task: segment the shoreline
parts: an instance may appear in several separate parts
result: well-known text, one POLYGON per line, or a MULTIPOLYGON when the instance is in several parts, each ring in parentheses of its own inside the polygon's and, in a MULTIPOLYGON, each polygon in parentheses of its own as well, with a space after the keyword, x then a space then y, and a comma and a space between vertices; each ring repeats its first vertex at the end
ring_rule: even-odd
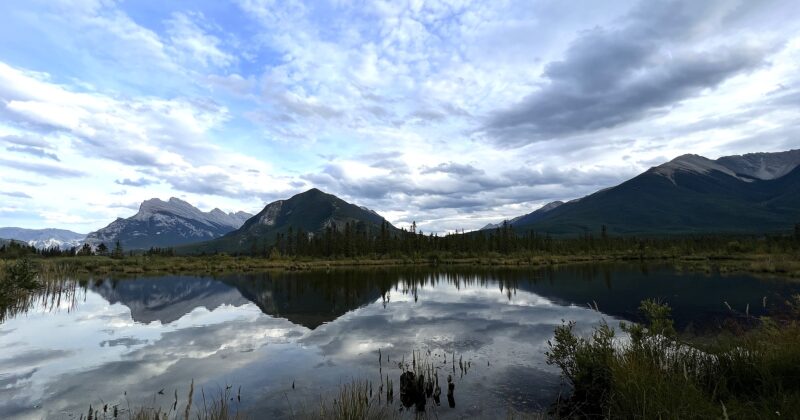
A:
MULTIPOLYGON (((41 274, 47 277, 70 275, 102 275, 177 274, 210 274, 240 272, 279 271, 307 271, 336 269, 419 268, 477 267, 486 268, 541 268, 571 265, 618 263, 671 264, 677 269, 693 272, 764 275, 792 279, 800 278, 800 256, 785 254, 698 255, 651 255, 642 257, 625 254, 491 256, 432 258, 353 258, 331 259, 290 258, 274 259, 243 256, 131 256, 119 259, 102 256, 41 258, 31 259, 41 274)), ((2 260, 3 266, 15 260, 2 260)))

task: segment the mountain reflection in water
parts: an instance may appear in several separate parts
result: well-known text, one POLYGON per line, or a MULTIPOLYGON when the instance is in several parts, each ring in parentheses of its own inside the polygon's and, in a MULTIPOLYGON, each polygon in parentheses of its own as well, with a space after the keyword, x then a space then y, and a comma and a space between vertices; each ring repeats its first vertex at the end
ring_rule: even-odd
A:
POLYGON ((447 270, 400 269, 338 270, 326 272, 246 274, 217 277, 172 276, 134 279, 67 280, 49 288, 7 315, 0 327, 0 418, 60 418, 84 411, 89 403, 122 401, 125 392, 131 402, 170 404, 173 400, 155 393, 164 388, 185 396, 190 381, 209 390, 229 384, 243 387, 243 409, 268 417, 289 417, 300 408, 314 406, 340 384, 355 379, 379 380, 380 375, 391 374, 397 387, 401 370, 388 364, 378 368, 377 349, 395 363, 415 350, 460 356, 473 366, 467 376, 456 375, 456 408, 434 407, 439 417, 497 417, 511 407, 525 411, 545 408, 559 391, 558 372, 545 364, 543 355, 554 328, 564 320, 575 320, 585 333, 603 317, 613 325, 620 319, 636 319, 636 308, 643 298, 659 298, 672 304, 678 327, 710 328, 726 316, 726 304, 758 315, 798 289, 797 285, 742 276, 723 277, 681 274, 667 268, 589 265, 545 270, 495 270, 471 268, 447 270), (587 309, 596 304, 601 313, 587 309))

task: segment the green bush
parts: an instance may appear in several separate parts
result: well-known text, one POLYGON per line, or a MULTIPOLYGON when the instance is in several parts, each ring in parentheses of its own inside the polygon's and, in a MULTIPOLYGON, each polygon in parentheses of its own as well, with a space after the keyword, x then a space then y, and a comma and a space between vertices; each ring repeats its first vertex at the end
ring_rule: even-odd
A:
POLYGON ((620 328, 628 334, 630 340, 615 340, 614 331, 605 323, 601 323, 588 339, 575 336, 573 322, 557 327, 547 355, 548 363, 559 367, 572 387, 572 396, 567 400, 558 402, 556 416, 574 418, 757 418, 791 416, 800 413, 800 325, 794 320, 780 322, 770 319, 762 319, 757 327, 739 334, 728 332, 712 337, 704 337, 690 342, 682 340, 676 333, 671 319, 669 305, 645 300, 640 307, 646 321, 642 324, 622 324, 620 328))
POLYGON ((18 288, 26 290, 35 290, 39 285, 37 278, 37 273, 32 262, 27 257, 5 266, 4 281, 3 287, 9 287, 18 288))

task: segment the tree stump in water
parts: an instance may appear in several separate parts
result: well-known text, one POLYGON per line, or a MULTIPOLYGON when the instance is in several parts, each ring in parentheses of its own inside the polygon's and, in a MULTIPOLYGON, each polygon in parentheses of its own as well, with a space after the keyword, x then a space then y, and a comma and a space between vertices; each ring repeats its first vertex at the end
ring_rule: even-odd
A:
POLYGON ((448 391, 447 396, 450 409, 451 408, 455 408, 454 389, 455 386, 450 375, 448 375, 448 391))
POLYGON ((407 371, 401 375, 400 382, 400 396, 402 404, 407 408, 415 406, 418 411, 425 411, 426 400, 424 386, 424 375, 418 376, 417 378, 413 372, 407 371))

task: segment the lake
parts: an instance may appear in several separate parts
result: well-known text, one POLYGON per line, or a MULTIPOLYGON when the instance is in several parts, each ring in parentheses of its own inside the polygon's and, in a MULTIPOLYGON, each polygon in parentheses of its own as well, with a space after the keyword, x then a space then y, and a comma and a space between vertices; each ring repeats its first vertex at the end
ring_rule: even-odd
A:
POLYGON ((235 403, 254 418, 285 418, 314 412, 321 398, 331 400, 339 385, 356 380, 371 380, 376 393, 387 374, 394 383, 394 407, 400 411, 399 384, 402 362, 409 363, 415 349, 436 366, 441 384, 449 373, 455 379, 454 407, 445 399, 439 407, 431 401, 427 409, 441 418, 504 418, 509 408, 522 411, 545 410, 562 388, 559 372, 544 362, 554 327, 565 321, 576 321, 580 332, 587 332, 602 319, 615 326, 622 320, 639 320, 636 309, 643 298, 658 298, 670 304, 679 329, 712 330, 730 316, 728 307, 757 316, 773 309, 792 293, 800 293, 800 285, 792 282, 735 275, 682 273, 670 267, 627 265, 583 265, 543 269, 370 269, 228 275, 212 277, 171 275, 156 277, 65 280, 36 296, 25 309, 7 314, 0 325, 0 418, 76 418, 86 413, 89 404, 172 406, 176 390, 182 408, 192 379, 196 390, 214 396, 227 387, 242 400, 235 403))

